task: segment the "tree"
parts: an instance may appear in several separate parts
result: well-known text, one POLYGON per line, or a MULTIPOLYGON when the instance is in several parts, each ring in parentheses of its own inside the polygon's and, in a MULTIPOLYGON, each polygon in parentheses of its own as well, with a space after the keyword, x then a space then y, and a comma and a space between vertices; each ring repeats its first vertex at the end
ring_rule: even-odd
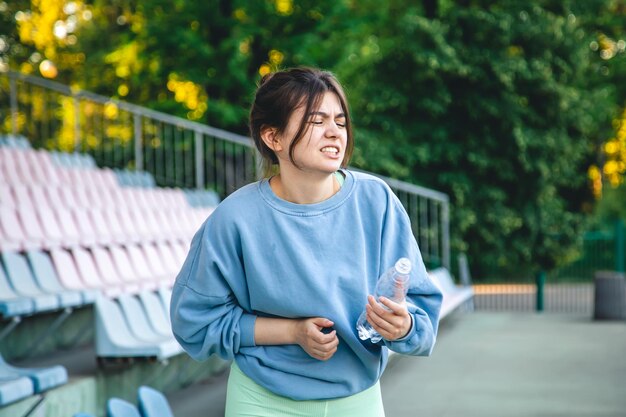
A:
POLYGON ((585 209, 592 200, 584 173, 594 157, 593 138, 598 136, 607 120, 606 109, 611 104, 600 87, 590 83, 591 66, 588 45, 589 35, 579 23, 562 10, 516 2, 477 2, 442 8, 439 19, 426 19, 418 7, 405 7, 403 16, 396 16, 391 6, 376 19, 375 39, 358 34, 362 47, 375 41, 377 53, 356 55, 343 73, 346 80, 356 80, 351 86, 356 119, 361 121, 361 145, 356 161, 362 167, 423 184, 447 192, 452 200, 453 248, 468 252, 478 276, 499 267, 504 272, 520 272, 520 266, 549 269, 569 259, 574 253, 585 219, 585 209))

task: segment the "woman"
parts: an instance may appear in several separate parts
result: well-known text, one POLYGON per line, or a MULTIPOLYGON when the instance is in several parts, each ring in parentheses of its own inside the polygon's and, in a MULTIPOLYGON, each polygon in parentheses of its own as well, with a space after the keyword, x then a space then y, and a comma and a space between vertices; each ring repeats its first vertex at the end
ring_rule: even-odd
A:
POLYGON ((267 172, 278 169, 276 174, 235 191, 218 206, 193 238, 186 262, 177 278, 171 302, 172 326, 176 338, 191 356, 200 361, 215 353, 226 359, 233 359, 227 390, 226 416, 385 416, 378 381, 386 365, 388 349, 409 355, 429 355, 435 342, 442 293, 429 281, 407 214, 388 186, 374 176, 345 170, 354 146, 345 92, 332 74, 315 69, 297 68, 269 74, 262 79, 250 111, 250 133, 266 164, 267 172), (413 265, 406 303, 396 303, 387 299, 376 300, 372 297, 378 277, 401 257, 408 257, 413 265), (358 339, 356 320, 365 308, 370 324, 384 337, 378 344, 358 339))

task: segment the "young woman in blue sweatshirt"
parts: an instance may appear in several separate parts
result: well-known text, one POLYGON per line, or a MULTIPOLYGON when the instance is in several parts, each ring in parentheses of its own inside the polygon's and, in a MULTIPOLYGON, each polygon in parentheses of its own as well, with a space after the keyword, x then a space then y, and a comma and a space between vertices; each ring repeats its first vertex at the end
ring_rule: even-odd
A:
POLYGON ((268 169, 278 167, 277 174, 243 187, 229 196, 213 212, 193 238, 187 259, 174 284, 171 306, 172 328, 177 339, 192 358, 203 360, 215 353, 226 359, 233 359, 227 391, 226 416, 276 416, 283 415, 384 417, 384 413, 378 381, 386 365, 389 350, 408 355, 430 355, 437 333, 441 293, 428 277, 406 211, 388 186, 376 177, 346 169, 354 145, 346 96, 332 73, 308 68, 297 68, 266 75, 260 82, 250 113, 250 133, 268 169), (403 256, 413 264, 406 303, 372 297, 379 276, 403 256), (384 338, 376 344, 358 339, 356 320, 365 308, 369 322, 384 338))

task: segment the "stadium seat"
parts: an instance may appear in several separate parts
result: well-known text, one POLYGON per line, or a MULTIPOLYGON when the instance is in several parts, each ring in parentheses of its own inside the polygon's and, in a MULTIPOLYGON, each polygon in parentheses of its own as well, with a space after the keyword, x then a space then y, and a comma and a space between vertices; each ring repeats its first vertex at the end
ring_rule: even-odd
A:
POLYGON ((159 286, 159 277, 155 277, 149 266, 145 255, 138 245, 130 244, 125 246, 125 250, 136 272, 139 279, 142 283, 142 288, 155 289, 159 286))
POLYGON ((159 281, 159 283, 166 285, 173 285, 176 274, 170 272, 163 262, 155 246, 149 243, 143 243, 138 245, 138 247, 145 259, 153 280, 159 281))
POLYGON ((50 251, 51 258, 61 284, 66 288, 72 290, 79 290, 83 296, 84 303, 88 304, 93 303, 100 292, 99 288, 89 287, 81 279, 80 274, 77 269, 76 265, 70 253, 62 249, 54 249, 50 251))
POLYGON ((142 417, 137 407, 131 403, 121 399, 113 397, 107 401, 107 417, 142 417))
POLYGON ((90 288, 97 288, 109 297, 115 297, 123 293, 125 289, 120 285, 116 286, 110 285, 104 281, 100 274, 93 257, 92 253, 81 247, 70 248, 69 252, 75 263, 82 282, 83 282, 90 288))
POLYGON ((0 207, 5 207, 13 209, 17 208, 17 202, 12 192, 12 187, 7 183, 0 183, 0 207))
POLYGON ((150 323, 145 311, 137 298, 131 295, 123 294, 118 297, 117 301, 120 307, 130 331, 135 338, 140 341, 157 344, 165 346, 168 350, 173 352, 182 353, 182 349, 171 333, 165 336, 156 332, 150 323))
POLYGON ((147 386, 140 386, 138 389, 138 407, 143 417, 174 417, 174 415, 167 399, 160 391, 147 386))
POLYGON ((39 313, 61 309, 60 300, 56 295, 44 293, 37 285, 26 260, 23 256, 17 253, 5 251, 0 254, 6 271, 8 280, 18 295, 27 297, 33 300, 35 313, 39 313))
POLYGON ((96 302, 95 316, 96 320, 96 353, 98 357, 103 358, 153 357, 159 360, 163 360, 180 353, 180 346, 172 343, 168 341, 163 343, 150 343, 137 340, 132 334, 128 327, 120 306, 114 301, 103 296, 99 296, 96 302))
POLYGON ((166 243, 162 242, 157 242, 155 247, 160 258, 166 271, 170 274, 175 278, 180 271, 182 264, 179 260, 174 254, 170 245, 166 243))
POLYGON ((56 294, 62 307, 70 307, 85 305, 85 299, 90 297, 84 297, 81 291, 73 291, 65 289, 61 285, 49 255, 41 251, 35 250, 29 250, 26 255, 38 285, 43 291, 52 294, 56 294))
POLYGON ((1 265, 0 266, 0 313, 4 318, 17 317, 30 314, 35 310, 34 302, 29 298, 20 296, 15 293, 8 280, 1 265))
MULTIPOLYGON (((42 247, 43 232, 39 229, 40 238, 38 239, 34 238, 26 233, 15 208, 0 206, 0 227, 3 231, 3 246, 12 247, 16 246, 21 250, 23 250, 42 247)), ((31 212, 30 216, 25 216, 32 221, 34 214, 31 212)))
POLYGON ((143 291, 138 294, 138 296, 150 324, 153 330, 157 333, 164 336, 172 337, 173 334, 171 328, 170 319, 158 294, 150 291, 143 291))
POLYGON ((17 251, 21 249, 21 242, 15 239, 11 239, 6 235, 1 223, 0 226, 0 251, 4 251, 6 250, 13 251, 17 251))
POLYGON ((97 269, 102 279, 106 286, 117 287, 123 288, 123 292, 130 294, 138 293, 141 289, 141 285, 138 283, 127 282, 123 280, 120 273, 117 269, 116 264, 112 258, 111 253, 104 247, 95 246, 88 249, 91 251, 97 269))
POLYGON ((160 287, 157 291, 157 293, 160 299, 165 310, 167 316, 169 321, 170 315, 170 306, 172 293, 171 289, 164 287, 160 287))
POLYGON ((71 247, 95 242, 95 236, 86 236, 81 234, 75 221, 69 210, 61 205, 50 207, 50 211, 57 221, 63 237, 63 247, 71 247))
POLYGON ((50 366, 52 367, 30 368, 23 368, 13 366, 7 363, 0 354, 0 374, 8 374, 12 373, 16 375, 30 378, 32 380, 35 393, 40 393, 55 387, 65 384, 68 380, 68 376, 66 368, 60 365, 50 366))
POLYGON ((34 389, 32 380, 30 378, 18 376, 12 373, 8 374, 4 374, 0 370, 0 406, 4 406, 28 397, 34 394, 34 389))
POLYGON ((48 242, 40 223, 34 210, 32 207, 24 206, 19 206, 16 212, 18 220, 24 233, 25 237, 29 243, 25 248, 30 246, 31 243, 40 248, 43 247, 48 247, 48 242))
POLYGON ((124 247, 114 245, 110 245, 108 249, 116 269, 119 273, 120 278, 127 284, 140 286, 141 288, 152 289, 155 287, 156 283, 151 283, 142 279, 136 270, 134 265, 130 258, 128 253, 124 247))

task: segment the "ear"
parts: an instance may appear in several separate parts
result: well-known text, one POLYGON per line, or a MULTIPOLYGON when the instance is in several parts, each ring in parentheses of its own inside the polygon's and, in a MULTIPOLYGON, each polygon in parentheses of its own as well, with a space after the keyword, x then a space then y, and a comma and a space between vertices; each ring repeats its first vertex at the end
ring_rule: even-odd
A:
POLYGON ((282 144, 279 137, 277 128, 267 126, 261 127, 261 138, 267 146, 275 152, 279 152, 283 150, 282 144))

